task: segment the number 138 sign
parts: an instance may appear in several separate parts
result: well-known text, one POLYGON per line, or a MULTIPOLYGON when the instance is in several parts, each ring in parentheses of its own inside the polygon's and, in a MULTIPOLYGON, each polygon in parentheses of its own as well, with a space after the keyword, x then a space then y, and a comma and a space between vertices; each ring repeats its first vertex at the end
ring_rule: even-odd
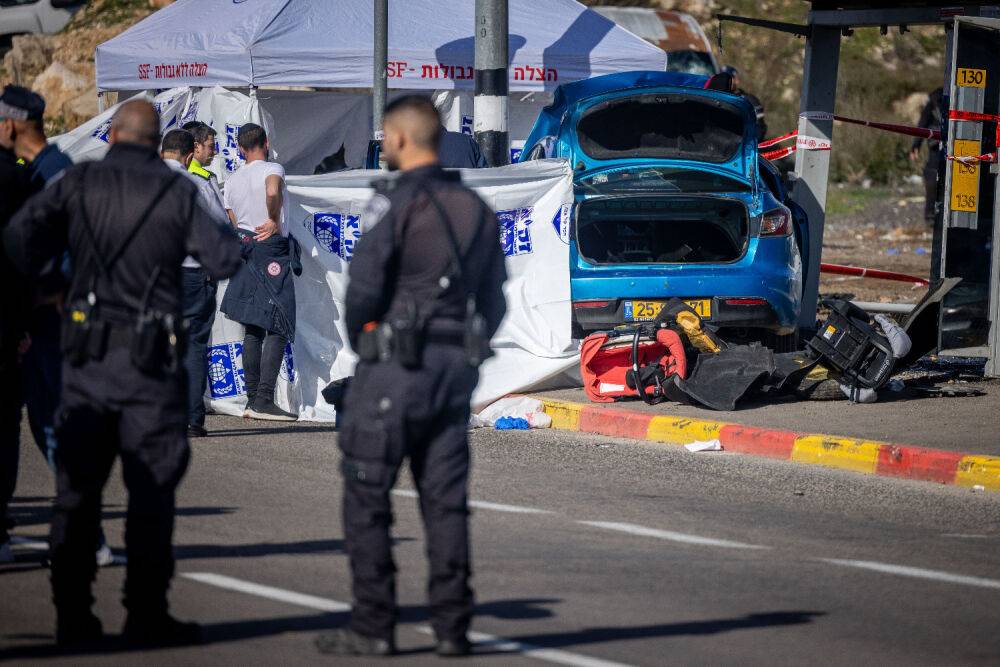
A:
MULTIPOLYGON (((951 211, 977 212, 977 198, 979 190, 979 166, 975 164, 965 164, 955 159, 952 163, 951 201, 951 211)), ((979 155, 980 145, 979 140, 969 140, 955 139, 954 144, 954 155, 963 157, 979 155)))

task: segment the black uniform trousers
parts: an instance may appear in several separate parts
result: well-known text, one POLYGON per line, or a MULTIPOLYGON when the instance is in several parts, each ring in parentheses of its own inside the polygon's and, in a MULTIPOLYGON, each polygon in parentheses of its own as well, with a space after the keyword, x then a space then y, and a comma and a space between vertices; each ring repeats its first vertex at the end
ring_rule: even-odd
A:
POLYGON ((0 369, 3 379, 0 383, 0 544, 6 543, 9 539, 6 522, 9 504, 15 491, 18 473, 20 449, 20 432, 22 399, 16 350, 0 350, 0 369))
POLYGON ((96 573, 94 546, 98 538, 102 491, 116 457, 121 456, 123 476, 129 494, 125 532, 127 563, 123 602, 131 615, 156 615, 167 610, 166 592, 173 574, 172 536, 174 524, 175 492, 190 459, 186 435, 185 372, 155 377, 142 373, 132 365, 127 344, 111 348, 102 360, 88 362, 79 367, 64 365, 63 401, 57 416, 56 432, 59 445, 55 453, 57 489, 50 539, 53 597, 58 613, 70 616, 88 611, 92 602, 91 585, 96 573))
POLYGON ((430 564, 428 591, 432 625, 439 640, 464 637, 471 621, 474 599, 469 583, 471 563, 468 535, 467 485, 469 468, 468 427, 470 397, 479 376, 476 370, 468 365, 462 347, 429 343, 425 351, 423 369, 406 370, 396 363, 361 363, 346 392, 340 440, 344 480, 343 523, 352 576, 353 604, 350 627, 365 637, 391 638, 397 617, 395 578, 396 569, 391 553, 390 528, 392 521, 390 493, 403 461, 408 458, 419 495, 430 564))
POLYGON ((189 322, 187 350, 185 354, 184 363, 187 373, 188 425, 204 426, 206 411, 204 400, 207 382, 207 350, 216 311, 216 285, 209 280, 207 275, 202 268, 184 268, 182 275, 182 293, 183 316, 189 322))

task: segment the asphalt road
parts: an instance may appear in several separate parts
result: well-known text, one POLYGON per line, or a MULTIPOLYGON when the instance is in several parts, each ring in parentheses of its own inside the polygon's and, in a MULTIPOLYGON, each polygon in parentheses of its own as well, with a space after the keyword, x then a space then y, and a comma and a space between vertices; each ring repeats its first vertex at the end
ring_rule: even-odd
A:
MULTIPOLYGON (((918 664, 997 663, 1000 659, 1000 495, 718 453, 689 454, 682 449, 554 431, 515 433, 480 431, 474 435, 473 528, 475 563, 477 664, 651 665, 670 664, 918 664)), ((52 646, 53 613, 40 551, 20 543, 18 564, 0 569, 0 656, 21 663, 42 660, 76 664, 306 664, 318 662, 311 642, 317 630, 343 623, 350 594, 339 514, 338 453, 333 432, 317 425, 268 426, 229 418, 209 418, 218 436, 196 442, 192 466, 180 493, 176 545, 178 575, 171 594, 174 614, 204 623, 206 645, 139 655, 113 645, 101 653, 57 655, 52 646)), ((402 664, 437 663, 427 631, 422 530, 408 474, 399 483, 394 532, 404 618, 398 633, 402 664)), ((13 508, 21 539, 44 539, 51 491, 51 477, 30 441, 23 446, 22 476, 13 508)), ((118 600, 123 568, 111 566, 98 574, 96 610, 109 630, 118 631, 124 615, 118 600)), ((117 471, 106 493, 105 527, 113 547, 122 547, 124 495, 117 471)))

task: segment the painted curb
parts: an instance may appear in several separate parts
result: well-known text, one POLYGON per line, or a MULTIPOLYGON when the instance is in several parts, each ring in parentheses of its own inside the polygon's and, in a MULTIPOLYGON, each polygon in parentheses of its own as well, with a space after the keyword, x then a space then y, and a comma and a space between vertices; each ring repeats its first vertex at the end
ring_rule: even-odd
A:
POLYGON ((774 458, 874 475, 940 483, 1000 492, 1000 458, 847 437, 761 428, 719 421, 664 415, 656 415, 534 396, 543 403, 545 412, 552 417, 552 428, 675 445, 682 445, 697 441, 719 439, 725 451, 774 458))

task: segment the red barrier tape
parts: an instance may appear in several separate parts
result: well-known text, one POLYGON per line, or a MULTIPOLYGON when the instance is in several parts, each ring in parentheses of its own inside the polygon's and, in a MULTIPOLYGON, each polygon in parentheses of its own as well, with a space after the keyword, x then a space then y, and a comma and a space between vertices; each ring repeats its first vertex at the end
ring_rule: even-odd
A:
POLYGON ((941 139, 940 131, 915 126, 869 121, 840 116, 825 112, 803 112, 799 117, 812 120, 834 120, 847 123, 861 125, 893 132, 910 136, 932 139, 941 139))
POLYGON ((784 135, 763 141, 758 144, 759 149, 767 148, 782 142, 798 135, 798 131, 796 130, 784 135))
POLYGON ((927 279, 906 274, 859 267, 855 267, 825 263, 821 263, 820 270, 824 273, 881 279, 918 284, 926 286, 930 284, 927 279))
MULTIPOLYGON (((1000 148, 1000 114, 990 114, 961 110, 949 110, 948 118, 953 121, 980 122, 993 122, 997 123, 995 134, 995 146, 1000 148)), ((996 153, 989 153, 977 156, 957 156, 951 155, 946 158, 966 164, 975 164, 981 162, 996 162, 997 158, 996 153)))
POLYGON ((977 156, 956 156, 952 155, 946 156, 948 161, 956 161, 968 165, 974 165, 983 162, 992 163, 997 161, 995 153, 989 153, 977 156))
POLYGON ((766 160, 773 160, 785 157, 795 152, 796 146, 791 146, 762 153, 761 157, 766 160))

